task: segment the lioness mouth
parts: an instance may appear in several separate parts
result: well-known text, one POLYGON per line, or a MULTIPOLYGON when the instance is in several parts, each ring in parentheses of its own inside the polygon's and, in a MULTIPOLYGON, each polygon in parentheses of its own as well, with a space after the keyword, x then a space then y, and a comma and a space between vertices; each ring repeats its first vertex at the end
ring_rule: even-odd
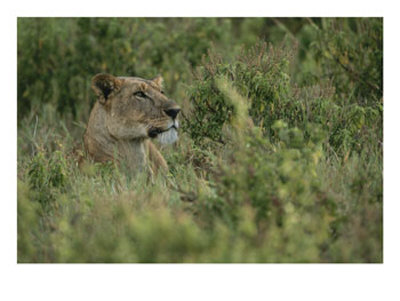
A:
POLYGON ((157 138, 160 143, 163 144, 171 144, 177 141, 178 139, 178 133, 177 128, 178 130, 178 126, 177 124, 173 124, 168 128, 164 130, 163 130, 159 128, 154 128, 149 131, 148 134, 150 138, 157 138))
POLYGON ((154 128, 149 130, 148 134, 150 138, 155 138, 160 134, 167 132, 172 129, 178 130, 176 129, 178 128, 174 125, 173 125, 168 128, 164 130, 163 130, 159 128, 154 128))

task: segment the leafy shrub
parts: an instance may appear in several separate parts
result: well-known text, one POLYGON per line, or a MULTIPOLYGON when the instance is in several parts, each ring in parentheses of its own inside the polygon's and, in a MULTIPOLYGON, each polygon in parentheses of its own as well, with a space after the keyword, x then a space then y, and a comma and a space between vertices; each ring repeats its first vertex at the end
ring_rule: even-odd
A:
POLYGON ((187 124, 186 129, 193 139, 198 142, 208 138, 214 141, 222 142, 222 128, 225 122, 229 121, 232 114, 232 107, 226 103, 220 92, 216 87, 215 80, 221 76, 227 76, 232 79, 235 88, 251 102, 250 113, 256 125, 261 125, 265 128, 269 129, 275 119, 273 117, 288 100, 289 86, 289 77, 288 73, 289 55, 288 51, 279 51, 265 43, 261 43, 247 51, 243 51, 236 59, 234 64, 223 62, 222 58, 216 54, 209 52, 209 60, 197 73, 195 82, 190 94, 194 120, 187 124))
POLYGON ((195 142, 200 144, 208 139, 217 142, 224 142, 223 133, 223 127, 230 119, 232 115, 232 106, 227 103, 216 86, 215 81, 221 76, 226 76, 232 80, 234 86, 242 96, 246 97, 250 105, 249 113, 255 125, 261 126, 265 134, 273 141, 276 137, 272 126, 278 120, 282 120, 291 126, 300 128, 307 137, 315 135, 314 131, 319 131, 321 135, 327 136, 327 147, 342 155, 352 151, 361 152, 363 143, 359 139, 366 139, 370 142, 372 137, 378 141, 382 141, 382 122, 381 107, 375 103, 374 107, 365 107, 357 103, 338 103, 335 88, 331 83, 301 87, 292 84, 289 69, 293 56, 287 51, 277 49, 264 43, 242 52, 233 63, 225 63, 219 55, 210 53, 207 61, 197 74, 197 79, 189 93, 192 105, 192 120, 187 120, 185 128, 195 142), (368 132, 368 135, 361 135, 362 132, 368 132))
POLYGON ((236 113, 233 119, 234 135, 232 150, 225 161, 219 166, 220 170, 215 176, 216 194, 204 200, 200 205, 199 210, 206 216, 215 216, 221 218, 235 229, 240 221, 240 215, 244 206, 250 207, 254 213, 254 218, 259 240, 263 237, 271 223, 276 225, 283 232, 287 231, 286 236, 298 235, 302 231, 314 231, 318 226, 321 232, 324 226, 325 234, 320 237, 327 239, 329 228, 325 220, 329 214, 329 207, 319 199, 320 183, 316 171, 317 166, 322 154, 321 137, 310 137, 306 139, 302 131, 296 128, 288 128, 287 124, 279 119, 272 126, 280 142, 275 145, 271 144, 268 139, 262 136, 258 127, 248 129, 246 121, 249 117, 246 112, 246 100, 240 97, 238 93, 231 92, 235 89, 223 80, 219 80, 217 83, 226 102, 232 104, 236 113), (291 223, 298 223, 297 219, 311 222, 299 223, 296 233, 290 232, 286 227, 291 223), (316 214, 322 220, 310 219, 307 215, 316 214), (242 105, 234 104, 241 101, 242 105))
POLYGON ((322 19, 321 28, 312 23, 317 36, 316 41, 312 43, 312 48, 315 53, 315 58, 321 65, 321 75, 325 77, 329 76, 333 81, 338 96, 361 105, 374 107, 379 105, 382 97, 383 85, 383 19, 379 18, 366 19, 366 18, 357 19, 351 18, 346 19, 342 18, 335 18, 333 19, 322 19))

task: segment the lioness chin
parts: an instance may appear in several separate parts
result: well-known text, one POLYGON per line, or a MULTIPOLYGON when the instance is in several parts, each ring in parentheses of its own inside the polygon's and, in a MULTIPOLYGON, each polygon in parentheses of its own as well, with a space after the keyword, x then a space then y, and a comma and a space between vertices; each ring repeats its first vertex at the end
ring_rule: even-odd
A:
POLYGON ((177 104, 166 96, 162 88, 163 78, 159 76, 151 80, 134 77, 117 77, 107 74, 98 74, 92 78, 92 88, 98 98, 91 112, 84 136, 84 144, 89 156, 96 162, 115 161, 123 161, 131 171, 138 171, 148 168, 155 173, 159 168, 167 170, 165 159, 150 140, 156 138, 162 143, 169 144, 177 141, 179 124, 177 118, 180 108, 177 104))

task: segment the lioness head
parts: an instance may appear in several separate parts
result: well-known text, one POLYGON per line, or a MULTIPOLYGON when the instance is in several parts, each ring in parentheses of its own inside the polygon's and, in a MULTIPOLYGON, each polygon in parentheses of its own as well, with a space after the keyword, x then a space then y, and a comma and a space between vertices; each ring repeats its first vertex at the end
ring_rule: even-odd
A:
POLYGON ((180 108, 176 103, 165 95, 162 86, 163 79, 159 76, 151 80, 148 80, 136 77, 117 77, 107 74, 98 74, 92 78, 92 88, 97 95, 100 105, 104 107, 105 115, 105 126, 111 136, 117 140, 128 140, 148 138, 158 138, 161 143, 174 143, 178 138, 177 130, 179 126, 177 118, 180 108))

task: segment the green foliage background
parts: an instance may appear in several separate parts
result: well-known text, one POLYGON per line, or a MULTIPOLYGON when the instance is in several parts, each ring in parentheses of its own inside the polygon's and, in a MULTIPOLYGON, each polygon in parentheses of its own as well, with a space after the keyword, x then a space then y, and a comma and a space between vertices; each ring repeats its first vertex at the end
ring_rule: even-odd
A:
POLYGON ((70 18, 18 18, 18 262, 382 262, 383 219, 382 215, 383 71, 383 22, 380 18, 70 18), (161 148, 170 166, 170 174, 149 180, 145 174, 133 177, 120 167, 109 164, 78 163, 79 154, 83 154, 82 137, 91 107, 96 99, 90 89, 90 78, 99 72, 148 78, 162 73, 166 84, 166 93, 182 106, 182 129, 178 144, 161 148))

